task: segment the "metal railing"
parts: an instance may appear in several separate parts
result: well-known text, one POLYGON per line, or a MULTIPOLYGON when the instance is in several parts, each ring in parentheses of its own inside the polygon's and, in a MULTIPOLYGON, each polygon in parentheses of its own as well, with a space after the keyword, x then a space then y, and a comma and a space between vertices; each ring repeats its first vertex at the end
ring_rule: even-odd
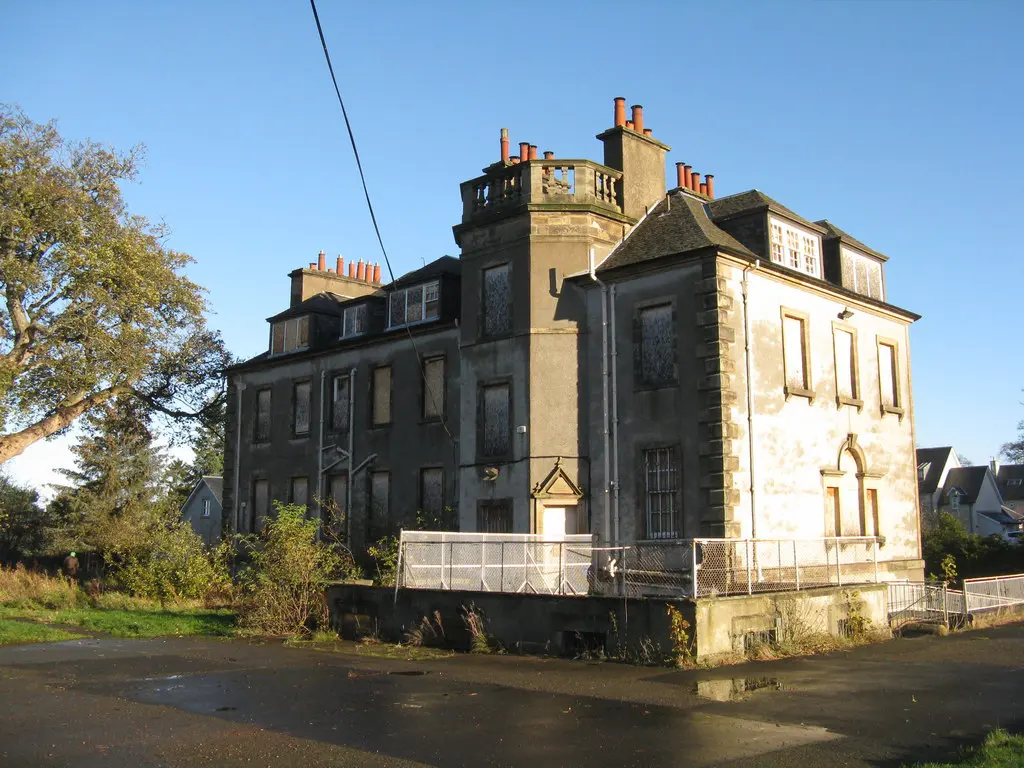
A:
POLYGON ((1024 605, 1024 573, 997 577, 964 579, 963 586, 967 612, 972 613, 1015 606, 1024 605))
POLYGON ((889 582, 888 587, 888 614, 890 624, 896 626, 910 622, 941 622, 947 626, 960 623, 967 615, 963 591, 951 589, 946 584, 930 584, 922 582, 889 582))
POLYGON ((541 535, 403 531, 401 535, 396 588, 456 590, 573 595, 588 594, 588 576, 594 557, 593 539, 590 535, 569 536, 551 541, 541 535))
POLYGON ((590 535, 578 535, 555 539, 537 535, 402 531, 396 587, 432 589, 579 595, 595 592, 652 597, 699 597, 793 590, 879 581, 878 540, 870 536, 803 540, 783 539, 702 539, 642 541, 623 547, 598 547, 590 535))

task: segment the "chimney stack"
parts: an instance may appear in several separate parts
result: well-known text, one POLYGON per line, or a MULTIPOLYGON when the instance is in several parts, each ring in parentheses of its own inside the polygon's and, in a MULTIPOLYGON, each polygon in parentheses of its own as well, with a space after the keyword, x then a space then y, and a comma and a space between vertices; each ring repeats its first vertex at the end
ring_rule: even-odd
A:
POLYGON ((640 105, 632 105, 632 117, 633 129, 638 132, 643 134, 643 107, 640 105))
POLYGON ((381 268, 379 264, 375 264, 373 272, 373 283, 379 285, 381 282, 381 268))
POLYGON ((344 271, 344 261, 343 257, 339 255, 337 258, 336 267, 336 273, 339 275, 343 275, 344 271))
POLYGON ((706 174, 705 178, 706 184, 706 193, 709 198, 714 199, 714 175, 710 174, 706 174))
POLYGON ((519 142, 520 152, 520 162, 527 162, 529 158, 530 146, 528 142, 519 142))
POLYGON ((508 128, 501 128, 500 135, 501 158, 501 162, 507 165, 509 161, 509 145, 508 128))
POLYGON ((622 127, 626 126, 626 118, 625 103, 626 99, 623 97, 616 97, 614 100, 614 127, 622 127))
POLYGON ((318 255, 317 267, 319 271, 326 271, 326 257, 325 253, 322 249, 318 255))

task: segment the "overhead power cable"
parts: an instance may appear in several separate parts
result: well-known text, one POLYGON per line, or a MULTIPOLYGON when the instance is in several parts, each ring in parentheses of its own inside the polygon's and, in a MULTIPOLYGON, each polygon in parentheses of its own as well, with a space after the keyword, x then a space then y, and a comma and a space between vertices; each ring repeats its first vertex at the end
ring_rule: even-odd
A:
MULTIPOLYGON (((337 98, 343 114, 346 129, 353 152, 372 224, 392 283, 396 282, 395 277, 375 214, 351 123, 340 90, 316 7, 315 0, 310 0, 311 7, 326 61, 337 98)), ((435 399, 436 395, 427 385, 426 375, 420 354, 410 328, 406 324, 405 329, 413 348, 424 384, 424 393, 429 392, 436 410, 441 414, 441 423, 453 445, 458 443, 450 430, 443 412, 444 410, 435 399)), ((445 385, 442 380, 442 390, 445 385)))

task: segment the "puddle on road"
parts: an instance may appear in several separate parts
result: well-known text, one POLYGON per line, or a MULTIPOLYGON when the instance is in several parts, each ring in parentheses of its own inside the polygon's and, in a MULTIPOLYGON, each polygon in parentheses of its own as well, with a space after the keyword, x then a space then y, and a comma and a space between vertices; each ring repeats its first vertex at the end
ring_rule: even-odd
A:
POLYGON ((758 692, 787 690, 786 686, 778 679, 765 677, 751 677, 749 678, 732 678, 705 680, 699 681, 694 685, 694 693, 701 697, 720 702, 739 701, 744 700, 758 692))
POLYGON ((387 673, 388 675, 409 676, 422 676, 428 674, 427 671, 421 670, 403 670, 401 671, 391 671, 387 673))

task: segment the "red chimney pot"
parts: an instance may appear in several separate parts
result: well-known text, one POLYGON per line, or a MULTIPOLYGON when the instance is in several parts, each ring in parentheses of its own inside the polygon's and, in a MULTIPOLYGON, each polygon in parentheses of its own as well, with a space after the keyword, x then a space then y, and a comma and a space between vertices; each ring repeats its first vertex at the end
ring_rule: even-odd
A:
POLYGON ((529 147, 529 160, 536 160, 537 158, 538 149, 537 145, 532 145, 532 143, 529 147))
POLYGON ((529 158, 529 154, 530 146, 528 142, 519 142, 520 152, 520 162, 527 162, 529 158))
POLYGON ((360 259, 357 264, 357 271, 356 276, 357 280, 361 281, 365 281, 365 263, 360 259))
POLYGON ((318 255, 317 268, 321 271, 326 271, 326 258, 325 253, 322 249, 318 255))
POLYGON ((701 182, 699 188, 699 193, 706 196, 707 194, 707 187, 705 182, 701 182))
POLYGON ((634 130, 643 134, 643 107, 640 105, 632 105, 632 121, 634 130))
POLYGON ((625 127, 632 129, 634 128, 634 124, 632 120, 627 120, 625 124, 625 127))
POLYGON ((652 136, 652 129, 650 128, 644 128, 643 131, 643 135, 648 137, 652 136))
POLYGON ((691 188, 692 166, 688 165, 684 165, 683 178, 683 182, 682 186, 686 188, 691 188))
POLYGON ((714 175, 710 174, 706 174, 705 178, 706 188, 706 192, 708 197, 714 199, 714 175))
POLYGON ((379 285, 381 282, 381 268, 379 264, 375 264, 373 271, 373 283, 379 285))
POLYGON ((544 155, 544 159, 549 160, 554 158, 554 152, 550 151, 546 151, 542 154, 544 155))
POLYGON ((309 264, 309 269, 311 270, 315 270, 317 265, 316 266, 316 262, 313 262, 309 264))
POLYGON ((338 275, 342 275, 344 271, 344 261, 343 257, 339 255, 337 258, 336 268, 336 272, 338 275))
POLYGON ((356 275, 356 262, 350 262, 348 266, 348 277, 351 279, 355 279, 356 275))
POLYGON ((625 98, 623 97, 616 97, 614 100, 614 127, 621 127, 626 125, 625 98))
POLYGON ((677 180, 677 187, 685 187, 685 164, 681 162, 676 162, 677 180))
POLYGON ((508 128, 502 128, 500 137, 501 157, 501 162, 504 164, 508 164, 509 160, 509 147, 508 128))

